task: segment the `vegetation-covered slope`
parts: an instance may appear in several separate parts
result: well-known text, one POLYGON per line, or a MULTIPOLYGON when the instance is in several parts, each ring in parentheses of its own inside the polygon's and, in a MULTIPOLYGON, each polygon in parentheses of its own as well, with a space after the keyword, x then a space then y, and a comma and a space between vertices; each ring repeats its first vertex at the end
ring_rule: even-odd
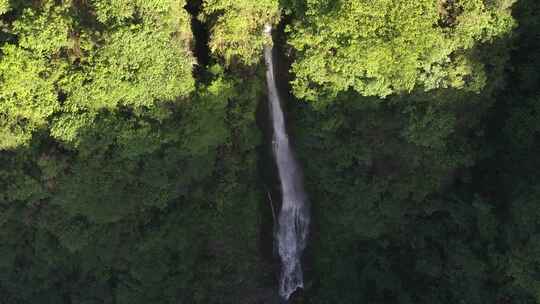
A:
POLYGON ((265 125, 265 84, 261 50, 268 41, 261 33, 265 22, 277 27, 275 43, 290 74, 279 71, 282 81, 290 80, 291 94, 287 100, 288 122, 303 170, 314 216, 306 266, 305 303, 540 303, 540 194, 539 163, 540 6, 535 0, 438 0, 428 1, 368 0, 202 0, 60 0, 0 0, 0 237, 0 304, 62 303, 272 303, 277 284, 267 224, 271 221, 268 194, 274 192, 272 166, 260 127, 265 125))

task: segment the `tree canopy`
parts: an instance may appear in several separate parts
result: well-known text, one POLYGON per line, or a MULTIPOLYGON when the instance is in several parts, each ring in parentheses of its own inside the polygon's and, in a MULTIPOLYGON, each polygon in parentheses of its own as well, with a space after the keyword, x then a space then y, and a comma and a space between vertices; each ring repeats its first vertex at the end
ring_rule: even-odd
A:
POLYGON ((265 23, 274 26, 280 21, 280 10, 278 0, 264 0, 260 1, 250 0, 205 0, 202 16, 203 20, 207 20, 211 25, 211 34, 209 45, 212 52, 224 58, 227 65, 235 61, 248 65, 252 65, 260 61, 262 49, 265 44, 271 43, 267 36, 262 35, 263 30, 265 23))
POLYGON ((160 104, 186 99, 194 89, 194 82, 191 71, 194 60, 189 47, 191 39, 190 20, 182 1, 158 1, 151 4, 145 1, 121 1, 111 5, 105 2, 96 1, 91 3, 72 1, 65 1, 59 6, 56 1, 42 1, 38 6, 18 6, 20 17, 7 25, 8 32, 16 37, 16 41, 5 43, 2 47, 3 59, 0 63, 0 77, 2 88, 0 110, 2 121, 0 148, 14 148, 28 143, 35 132, 47 129, 59 140, 72 141, 79 128, 92 123, 98 112, 104 109, 114 110, 124 106, 135 112, 156 112, 157 117, 165 115, 160 104))
POLYGON ((446 0, 440 1, 424 0, 420 1, 392 0, 360 1, 314 1, 305 1, 305 7, 296 21, 290 26, 291 36, 289 42, 299 54, 292 69, 296 77, 292 87, 299 98, 315 99, 320 94, 332 96, 350 89, 363 95, 385 97, 391 94, 407 93, 418 87, 425 90, 441 88, 455 88, 478 92, 486 85, 485 64, 478 60, 475 50, 480 44, 489 43, 509 33, 515 25, 509 8, 514 1, 496 1, 468 0, 462 1, 446 0))

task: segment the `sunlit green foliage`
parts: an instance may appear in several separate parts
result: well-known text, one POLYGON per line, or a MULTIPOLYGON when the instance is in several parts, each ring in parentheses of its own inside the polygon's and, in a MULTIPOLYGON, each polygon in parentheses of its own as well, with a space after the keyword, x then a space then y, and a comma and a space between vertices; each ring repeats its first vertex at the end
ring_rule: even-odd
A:
POLYGON ((265 0, 261 1, 253 0, 204 0, 204 7, 203 18, 212 22, 211 35, 209 44, 211 51, 223 57, 226 63, 230 64, 235 60, 247 65, 251 65, 260 61, 263 45, 272 43, 267 36, 262 35, 265 24, 276 25, 280 17, 280 10, 277 0, 265 0))
POLYGON ((55 84, 61 76, 63 69, 28 51, 11 45, 7 45, 2 48, 3 55, 0 65, 0 75, 2 90, 0 90, 0 149, 14 148, 29 141, 34 131, 46 125, 48 117, 60 108, 55 88, 55 84))
POLYGON ((9 4, 9 0, 0 0, 0 15, 1 15, 7 12, 10 8, 9 4))
POLYGON ((102 108, 115 108, 119 106, 128 106, 137 109, 144 107, 152 107, 158 101, 174 101, 178 98, 185 97, 194 89, 194 83, 191 77, 191 66, 193 62, 191 58, 186 56, 182 46, 171 42, 169 38, 172 32, 163 31, 157 32, 149 26, 133 26, 117 30, 106 38, 107 44, 103 45, 89 61, 83 73, 78 74, 72 83, 67 84, 71 93, 66 104, 71 107, 89 108, 94 110, 102 108))
POLYGON ((23 10, 21 18, 17 20, 13 23, 13 32, 19 36, 18 42, 18 46, 25 49, 30 49, 35 55, 50 58, 55 55, 58 56, 61 51, 70 47, 70 41, 69 36, 71 30, 74 26, 74 20, 69 14, 70 4, 66 3, 58 5, 53 1, 43 1, 40 7, 35 9, 27 8, 23 10))
POLYGON ((67 1, 59 4, 55 1, 43 1, 39 6, 22 8, 22 16, 12 24, 12 32, 18 37, 17 44, 7 44, 3 47, 4 59, 0 64, 1 81, 3 88, 1 95, 2 130, 1 149, 13 148, 28 143, 35 131, 50 126, 52 135, 58 139, 68 142, 76 140, 78 129, 93 124, 97 112, 105 109, 112 110, 123 107, 135 112, 152 112, 157 120, 169 116, 164 104, 185 100, 194 89, 194 82, 191 73, 194 60, 189 49, 191 38, 189 17, 183 9, 184 1, 129 1, 117 2, 114 6, 97 1, 80 8, 83 3, 67 1), (94 27, 81 27, 79 16, 73 14, 75 9, 91 10, 90 14, 96 14, 96 20, 88 20, 94 27), (105 31, 104 25, 111 26, 105 31))
POLYGON ((477 92, 483 88, 486 80, 484 65, 476 59, 472 48, 481 43, 488 43, 512 30, 514 22, 508 9, 511 3, 486 6, 482 0, 448 1, 414 1, 398 0, 352 1, 307 1, 306 8, 297 21, 290 26, 291 38, 289 42, 298 52, 297 61, 292 65, 296 78, 292 86, 297 97, 313 99, 322 94, 332 96, 351 89, 364 95, 384 97, 394 93, 409 92, 418 87, 428 90, 439 88, 456 88, 477 92))

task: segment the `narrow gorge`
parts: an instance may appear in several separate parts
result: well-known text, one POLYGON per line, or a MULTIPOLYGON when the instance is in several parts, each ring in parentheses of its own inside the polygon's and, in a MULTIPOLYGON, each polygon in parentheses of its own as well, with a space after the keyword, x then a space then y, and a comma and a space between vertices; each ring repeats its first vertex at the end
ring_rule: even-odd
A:
MULTIPOLYGON (((301 259, 303 251, 306 246, 309 230, 310 214, 307 199, 303 185, 301 169, 294 156, 286 129, 284 115, 274 73, 274 64, 273 49, 272 45, 266 45, 264 51, 265 61, 267 69, 266 73, 271 122, 273 131, 272 144, 273 154, 277 165, 282 195, 282 206, 278 218, 277 241, 278 251, 282 264, 280 277, 279 292, 280 296, 286 300, 298 289, 304 287, 301 259)), ((271 37, 272 30, 271 26, 265 25, 264 34, 271 37)))

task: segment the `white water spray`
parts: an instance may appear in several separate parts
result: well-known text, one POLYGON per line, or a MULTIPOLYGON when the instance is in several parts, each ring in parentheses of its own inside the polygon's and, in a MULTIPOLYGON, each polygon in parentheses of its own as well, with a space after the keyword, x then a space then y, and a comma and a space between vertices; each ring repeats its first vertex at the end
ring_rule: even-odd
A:
MULTIPOLYGON (((277 164, 282 194, 282 205, 278 220, 278 229, 276 237, 278 246, 278 251, 282 264, 279 290, 280 296, 286 300, 299 288, 304 288, 303 275, 301 263, 302 253, 306 246, 310 217, 306 196, 303 186, 302 175, 298 164, 292 152, 286 130, 284 116, 274 75, 273 51, 272 46, 267 45, 264 49, 267 70, 266 74, 270 109, 270 114, 273 127, 273 140, 272 144, 273 152, 277 164)), ((270 25, 265 25, 264 34, 270 37, 272 29, 270 25)))

